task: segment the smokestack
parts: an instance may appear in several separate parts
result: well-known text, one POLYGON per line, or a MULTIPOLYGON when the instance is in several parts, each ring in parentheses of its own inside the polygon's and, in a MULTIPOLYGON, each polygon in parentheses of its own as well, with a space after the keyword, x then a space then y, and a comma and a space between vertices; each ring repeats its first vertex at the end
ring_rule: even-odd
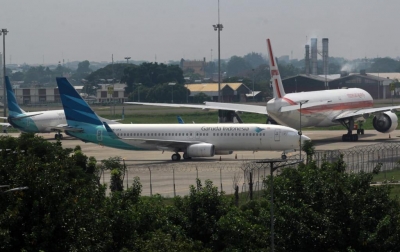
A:
POLYGON ((309 75, 310 65, 310 60, 309 45, 305 45, 305 72, 307 76, 309 75))
POLYGON ((317 52, 318 54, 317 47, 317 38, 311 38, 311 55, 312 73, 313 75, 317 75, 317 52))
POLYGON ((322 47, 323 65, 323 74, 325 75, 329 75, 329 70, 328 66, 329 64, 328 55, 329 57, 328 48, 328 38, 323 38, 322 41, 322 47))

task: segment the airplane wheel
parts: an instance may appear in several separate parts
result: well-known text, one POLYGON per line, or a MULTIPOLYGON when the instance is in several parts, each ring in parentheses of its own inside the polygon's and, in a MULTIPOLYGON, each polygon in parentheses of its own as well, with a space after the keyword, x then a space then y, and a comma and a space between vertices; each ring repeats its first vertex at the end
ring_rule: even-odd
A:
POLYGON ((351 140, 354 142, 358 141, 358 134, 353 134, 355 135, 351 135, 351 140))
POLYGON ((288 157, 284 154, 282 154, 281 157, 281 159, 286 160, 287 158, 288 157))
POLYGON ((177 153, 173 154, 171 157, 172 161, 179 161, 181 158, 181 156, 177 153))
POLYGON ((183 157, 185 160, 190 159, 192 158, 186 154, 188 153, 183 153, 183 157))
POLYGON ((60 141, 61 140, 63 139, 63 134, 59 134, 60 141))
POLYGON ((364 134, 364 129, 360 129, 360 132, 363 136, 364 134))

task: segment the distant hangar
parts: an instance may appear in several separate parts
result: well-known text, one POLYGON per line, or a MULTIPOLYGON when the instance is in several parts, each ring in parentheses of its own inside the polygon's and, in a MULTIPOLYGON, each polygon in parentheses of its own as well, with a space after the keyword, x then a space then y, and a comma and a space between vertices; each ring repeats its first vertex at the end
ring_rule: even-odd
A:
MULTIPOLYGON (((329 89, 352 88, 360 88, 370 93, 374 99, 383 99, 390 98, 391 96, 390 84, 396 79, 400 79, 400 73, 367 73, 364 71, 360 71, 360 73, 350 73, 342 72, 341 74, 324 76, 322 75, 301 74, 287 78, 282 80, 286 93, 303 92, 329 89)), ((400 91, 398 87, 394 93, 398 96, 400 91)))

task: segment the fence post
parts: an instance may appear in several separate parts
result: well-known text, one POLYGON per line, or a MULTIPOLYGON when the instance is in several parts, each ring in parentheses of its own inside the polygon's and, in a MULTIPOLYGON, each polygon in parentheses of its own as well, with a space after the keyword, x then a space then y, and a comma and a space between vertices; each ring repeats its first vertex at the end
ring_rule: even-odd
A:
POLYGON ((151 170, 149 166, 148 168, 150 176, 150 196, 152 196, 152 181, 151 170))
POLYGON ((175 174, 174 169, 175 169, 173 166, 173 185, 174 197, 176 197, 176 193, 175 182, 175 174))
POLYGON ((220 179, 221 193, 223 191, 222 180, 222 169, 220 166, 220 179))
POLYGON ((249 192, 250 200, 253 200, 253 185, 252 176, 252 172, 248 173, 250 174, 249 183, 249 192))

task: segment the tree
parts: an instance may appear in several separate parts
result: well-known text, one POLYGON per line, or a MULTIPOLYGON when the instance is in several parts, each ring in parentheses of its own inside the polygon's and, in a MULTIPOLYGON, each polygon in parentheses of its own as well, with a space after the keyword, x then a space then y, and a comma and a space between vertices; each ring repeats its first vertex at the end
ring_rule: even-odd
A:
POLYGON ((373 62, 368 70, 370 72, 376 73, 383 72, 398 72, 400 69, 400 63, 397 61, 388 57, 384 57, 386 58, 375 58, 373 61, 373 62))
POLYGON ((127 65, 126 63, 118 63, 116 64, 110 64, 93 72, 86 76, 86 78, 90 84, 98 84, 99 79, 106 79, 104 80, 111 79, 120 80, 122 77, 126 68, 134 68, 137 66, 132 64, 127 65))
POLYGON ((241 72, 251 69, 251 66, 241 57, 236 56, 232 56, 228 63, 227 64, 227 73, 229 77, 231 77, 235 76, 241 72))
POLYGON ((252 52, 247 54, 243 57, 246 62, 254 69, 254 68, 258 68, 260 65, 267 64, 267 62, 263 56, 259 53, 252 52))
POLYGON ((233 200, 225 197, 223 192, 218 192, 218 188, 213 186, 212 181, 206 179, 204 187, 202 186, 201 181, 197 179, 197 186, 190 186, 190 195, 182 198, 178 197, 175 198, 174 205, 181 215, 185 217, 185 223, 180 224, 185 228, 188 235, 194 240, 201 241, 204 246, 215 251, 221 249, 219 245, 218 238, 216 235, 218 232, 218 220, 227 213, 229 208, 233 206, 233 200))
MULTIPOLYGON (((371 187, 372 174, 363 172, 356 174, 345 172, 343 160, 341 158, 334 163, 324 163, 318 168, 313 161, 306 165, 301 165, 296 169, 283 169, 282 173, 274 179, 274 183, 276 218, 275 226, 276 230, 275 240, 278 248, 288 251, 347 251, 351 250, 360 251, 396 251, 400 250, 400 244, 394 241, 398 239, 400 232, 398 224, 400 220, 400 214, 398 202, 389 198, 390 186, 371 187)), ((265 182, 267 187, 271 187, 271 181, 269 177, 265 182)))
POLYGON ((111 174, 110 183, 110 188, 111 192, 116 192, 116 191, 120 192, 123 191, 123 183, 125 172, 125 168, 121 163, 121 158, 119 157, 111 157, 106 160, 102 160, 101 163, 101 169, 104 170, 109 170, 111 174))
POLYGON ((93 71, 88 67, 90 66, 90 62, 88 60, 84 60, 86 61, 83 61, 79 63, 78 62, 78 67, 76 71, 76 73, 81 74, 88 74, 93 71))
POLYGON ((87 173, 87 168, 90 164, 83 162, 85 158, 81 156, 71 156, 72 149, 63 149, 60 142, 54 143, 47 142, 42 138, 36 137, 32 134, 21 134, 20 138, 6 137, 0 137, 0 163, 0 181, 13 187, 28 186, 28 190, 5 194, 0 194, 0 251, 70 251, 103 250, 110 241, 111 235, 107 229, 109 225, 103 214, 105 195, 105 187, 99 186, 97 177, 92 173, 87 173))

